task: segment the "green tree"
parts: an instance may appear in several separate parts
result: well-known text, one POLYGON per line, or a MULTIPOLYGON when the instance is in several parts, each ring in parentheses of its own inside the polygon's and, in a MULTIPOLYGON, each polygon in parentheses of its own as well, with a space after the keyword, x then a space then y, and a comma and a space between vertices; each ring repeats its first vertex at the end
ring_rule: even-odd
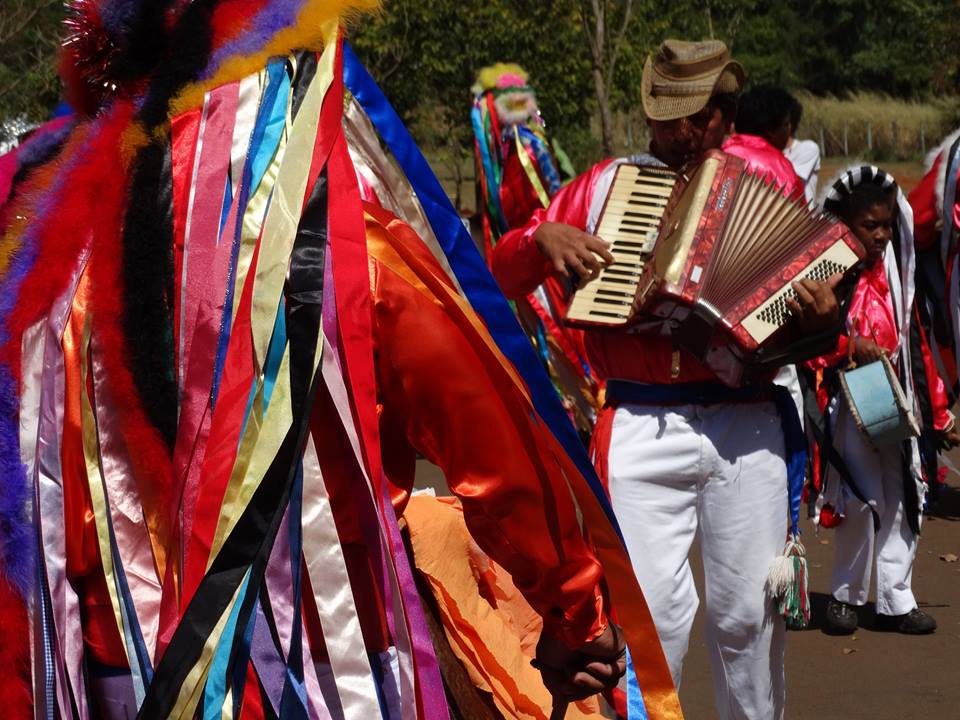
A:
POLYGON ((21 116, 30 121, 40 121, 48 117, 51 110, 57 103, 60 87, 56 71, 56 62, 63 9, 61 0, 3 0, 0 12, 0 121, 21 116))
POLYGON ((470 89, 480 68, 498 62, 518 62, 530 72, 543 114, 554 130, 588 127, 593 103, 583 101, 591 95, 589 68, 583 49, 576 0, 558 0, 548 3, 537 0, 492 0, 488 2, 459 2, 455 0, 390 0, 377 18, 360 20, 350 32, 350 42, 421 143, 443 151, 455 180, 472 153, 473 139, 469 116, 472 100, 470 89))

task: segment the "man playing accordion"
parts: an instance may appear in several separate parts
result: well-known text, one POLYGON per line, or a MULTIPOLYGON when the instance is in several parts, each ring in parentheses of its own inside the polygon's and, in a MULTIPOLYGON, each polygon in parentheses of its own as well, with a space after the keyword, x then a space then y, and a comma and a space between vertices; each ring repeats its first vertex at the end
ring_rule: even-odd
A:
MULTIPOLYGON (((786 443, 780 414, 770 392, 745 399, 721 385, 715 374, 668 338, 644 332, 604 328, 586 331, 586 347, 590 363, 608 384, 606 405, 599 418, 593 443, 595 462, 608 487, 637 575, 648 600, 675 682, 679 682, 698 601, 688 557, 694 539, 699 535, 705 573, 707 637, 719 718, 782 718, 784 701, 783 657, 785 625, 769 595, 768 572, 781 551, 787 534, 788 498, 786 443)), ((507 297, 521 297, 553 273, 584 284, 614 260, 606 241, 593 234, 617 167, 624 163, 679 169, 710 150, 719 148, 733 120, 745 73, 720 41, 686 42, 666 39, 644 65, 641 96, 652 138, 648 154, 601 162, 561 190, 547 209, 538 211, 525 227, 508 232, 494 250, 492 268, 507 297)), ((793 286, 799 298, 788 303, 802 334, 815 334, 838 323, 838 304, 830 283, 805 280, 793 286)))

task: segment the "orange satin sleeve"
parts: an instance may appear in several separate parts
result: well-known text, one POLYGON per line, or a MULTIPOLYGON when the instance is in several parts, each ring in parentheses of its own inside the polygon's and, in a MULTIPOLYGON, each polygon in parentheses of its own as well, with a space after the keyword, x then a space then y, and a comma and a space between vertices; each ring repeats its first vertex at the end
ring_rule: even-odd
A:
POLYGON ((545 629, 573 647, 596 637, 606 627, 600 587, 602 569, 583 536, 568 488, 542 436, 546 429, 535 424, 529 402, 514 385, 501 382, 491 371, 492 354, 471 327, 415 280, 413 272, 401 274, 390 269, 405 263, 390 245, 397 241, 419 253, 422 263, 432 262, 417 235, 400 221, 382 222, 389 215, 368 208, 368 249, 376 262, 373 266, 376 357, 379 388, 384 408, 391 414, 391 422, 401 425, 409 442, 444 471, 450 489, 461 499, 468 529, 486 553, 506 569, 531 606, 545 618, 545 629))
POLYGON ((84 645, 91 658, 104 665, 115 667, 127 667, 128 663, 116 623, 103 571, 82 443, 81 412, 81 394, 90 390, 82 384, 80 351, 90 283, 85 274, 81 281, 62 342, 64 355, 65 378, 64 397, 64 422, 61 446, 62 474, 64 509, 64 531, 66 539, 66 575, 79 596, 82 615, 84 645))

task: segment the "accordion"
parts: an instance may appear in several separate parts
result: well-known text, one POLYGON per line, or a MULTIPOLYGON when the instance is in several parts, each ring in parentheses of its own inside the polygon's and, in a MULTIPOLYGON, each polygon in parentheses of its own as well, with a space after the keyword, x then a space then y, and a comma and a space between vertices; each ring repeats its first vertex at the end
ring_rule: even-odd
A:
MULTIPOLYGON (((687 182, 678 182, 663 209, 658 236, 649 253, 639 255, 634 266, 636 282, 620 283, 617 299, 598 283, 611 284, 603 274, 576 294, 597 286, 592 294, 607 320, 568 313, 567 320, 576 325, 641 326, 672 337, 676 345, 689 351, 728 385, 738 386, 779 365, 795 362, 829 350, 836 337, 823 339, 814 347, 800 338, 791 338, 787 301, 796 296, 790 284, 803 279, 823 280, 856 267, 866 252, 848 228, 834 218, 810 211, 803 198, 789 198, 767 177, 747 171, 742 159, 711 150, 687 182)), ((616 262, 606 270, 619 266, 626 258, 614 252, 616 262)))

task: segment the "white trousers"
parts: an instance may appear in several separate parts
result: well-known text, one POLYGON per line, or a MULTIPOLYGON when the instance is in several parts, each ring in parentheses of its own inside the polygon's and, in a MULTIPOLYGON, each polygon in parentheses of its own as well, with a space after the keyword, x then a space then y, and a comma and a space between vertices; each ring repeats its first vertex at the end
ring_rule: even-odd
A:
MULTIPOLYGON (((861 607, 867 602, 874 562, 876 566, 877 599, 876 612, 887 615, 901 615, 918 607, 911 588, 913 563, 916 553, 917 537, 909 527, 904 508, 903 468, 899 446, 889 446, 880 450, 874 449, 858 429, 846 406, 841 403, 833 416, 838 418, 835 424, 834 439, 838 452, 844 459, 859 490, 868 501, 869 507, 854 497, 848 489, 843 488, 844 519, 835 532, 835 553, 831 592, 837 600, 861 607), (875 533, 871 508, 879 515, 880 529, 875 533)), ((829 480, 837 482, 837 473, 832 472, 829 480)))
POLYGON ((784 623, 768 594, 766 585, 770 563, 783 551, 788 523, 788 498, 782 426, 773 403, 672 407, 624 405, 616 410, 609 453, 609 485, 613 508, 624 533, 633 566, 648 603, 675 682, 678 686, 692 625, 699 601, 687 555, 699 531, 705 578, 707 642, 715 688, 718 716, 724 720, 778 720, 784 716, 784 623))

